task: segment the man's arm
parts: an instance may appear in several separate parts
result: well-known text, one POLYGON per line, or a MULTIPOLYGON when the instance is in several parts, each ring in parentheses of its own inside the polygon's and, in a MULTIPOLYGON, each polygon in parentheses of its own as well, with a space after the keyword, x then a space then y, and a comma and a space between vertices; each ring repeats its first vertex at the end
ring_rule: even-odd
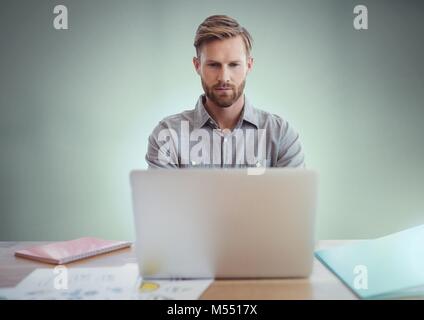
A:
POLYGON ((276 167, 286 167, 303 168, 305 167, 304 156, 298 133, 291 127, 287 121, 283 121, 281 140, 280 139, 278 158, 277 162, 276 167))
POLYGON ((148 165, 148 169, 164 168, 169 169, 174 168, 178 168, 178 139, 177 135, 175 131, 166 127, 161 121, 155 128, 151 134, 148 139, 148 147, 145 159, 148 165))

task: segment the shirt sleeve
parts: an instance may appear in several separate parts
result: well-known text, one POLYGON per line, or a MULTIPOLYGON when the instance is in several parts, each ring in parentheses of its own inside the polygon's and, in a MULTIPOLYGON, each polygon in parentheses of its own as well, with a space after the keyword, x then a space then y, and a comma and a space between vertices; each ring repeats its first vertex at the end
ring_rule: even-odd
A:
POLYGON ((161 121, 154 129, 150 135, 148 139, 148 145, 147 152, 145 158, 148 165, 148 169, 166 168, 164 169, 178 168, 178 141, 174 140, 179 138, 173 133, 171 129, 168 129, 161 121))
POLYGON ((279 149, 277 162, 276 167, 286 167, 301 168, 305 168, 304 153, 300 142, 299 135, 292 127, 287 121, 283 121, 281 139, 279 145, 279 149))

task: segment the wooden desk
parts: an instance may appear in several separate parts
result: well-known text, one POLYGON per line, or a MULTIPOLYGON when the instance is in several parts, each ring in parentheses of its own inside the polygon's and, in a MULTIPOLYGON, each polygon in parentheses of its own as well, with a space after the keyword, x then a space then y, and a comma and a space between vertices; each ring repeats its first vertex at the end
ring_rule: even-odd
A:
MULTIPOLYGON (((315 258, 312 275, 307 279, 281 279, 251 280, 217 280, 202 294, 201 299, 322 299, 356 299, 355 295, 343 285, 341 281, 329 271, 315 258)), ((26 247, 42 244, 48 242, 0 242, 0 287, 12 287, 16 285, 26 276, 36 268, 54 267, 53 266, 20 258, 14 257, 14 251, 26 247)), ((132 263, 136 262, 135 253, 132 248, 130 248, 68 264, 70 268, 77 267, 121 266, 127 263, 132 263)), ((346 241, 327 240, 318 242, 318 248, 324 248, 340 244, 346 241)))

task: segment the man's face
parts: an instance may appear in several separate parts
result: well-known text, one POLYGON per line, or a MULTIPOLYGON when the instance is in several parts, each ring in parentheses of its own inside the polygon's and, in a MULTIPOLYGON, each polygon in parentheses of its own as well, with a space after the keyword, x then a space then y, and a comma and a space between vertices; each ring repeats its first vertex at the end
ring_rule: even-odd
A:
POLYGON ((241 36, 231 38, 222 40, 216 40, 203 44, 200 50, 199 57, 192 58, 197 72, 200 76, 205 95, 218 106, 222 108, 226 108, 234 104, 243 93, 247 74, 251 70, 253 63, 252 57, 247 57, 245 45, 241 36))

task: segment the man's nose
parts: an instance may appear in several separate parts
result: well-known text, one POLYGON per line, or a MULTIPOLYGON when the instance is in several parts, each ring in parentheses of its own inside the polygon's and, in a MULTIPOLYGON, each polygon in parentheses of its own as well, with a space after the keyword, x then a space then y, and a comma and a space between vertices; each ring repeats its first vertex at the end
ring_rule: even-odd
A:
POLYGON ((218 80, 224 83, 229 82, 230 80, 230 76, 228 68, 229 67, 223 66, 220 71, 219 75, 219 79, 218 80))

